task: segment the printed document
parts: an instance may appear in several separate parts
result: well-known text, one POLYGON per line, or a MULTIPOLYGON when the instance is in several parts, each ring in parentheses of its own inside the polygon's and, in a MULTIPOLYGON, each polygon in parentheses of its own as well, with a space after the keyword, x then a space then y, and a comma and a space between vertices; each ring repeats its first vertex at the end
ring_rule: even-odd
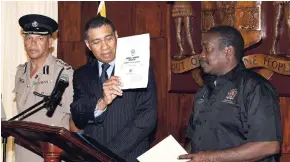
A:
POLYGON ((168 137, 163 140, 146 152, 137 158, 140 162, 182 162, 189 161, 189 159, 186 159, 178 160, 178 156, 183 154, 187 154, 187 153, 181 145, 176 141, 172 135, 169 135, 168 137))
POLYGON ((115 76, 119 76, 121 80, 122 84, 121 90, 122 89, 127 89, 146 88, 148 83, 149 62, 150 60, 150 38, 149 34, 143 34, 141 35, 136 35, 127 37, 119 38, 118 37, 117 44, 116 54, 115 67, 115 76))

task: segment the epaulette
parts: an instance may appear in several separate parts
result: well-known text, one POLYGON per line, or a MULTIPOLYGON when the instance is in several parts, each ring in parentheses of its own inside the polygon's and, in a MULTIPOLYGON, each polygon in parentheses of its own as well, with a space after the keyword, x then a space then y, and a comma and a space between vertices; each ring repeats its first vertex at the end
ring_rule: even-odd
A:
POLYGON ((60 59, 56 59, 57 65, 62 66, 60 67, 64 67, 65 71, 66 70, 72 69, 72 67, 60 59))
POLYGON ((17 66, 17 71, 20 70, 24 69, 23 70, 23 73, 27 72, 26 71, 28 62, 23 63, 25 64, 21 64, 17 66))

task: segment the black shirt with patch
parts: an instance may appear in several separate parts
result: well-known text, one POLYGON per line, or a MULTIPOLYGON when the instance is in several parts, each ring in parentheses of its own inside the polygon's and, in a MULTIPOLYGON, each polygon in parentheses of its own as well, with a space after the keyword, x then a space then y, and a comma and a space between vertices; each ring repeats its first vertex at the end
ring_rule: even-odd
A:
MULTIPOLYGON (((186 136, 192 140, 192 152, 228 149, 237 146, 250 142, 273 141, 278 141, 282 143, 281 126, 279 104, 279 96, 270 83, 260 75, 252 71, 245 68, 244 64, 240 63, 232 70, 224 76, 217 77, 211 76, 209 80, 205 80, 205 85, 197 93, 195 97, 194 110, 190 118, 186 136)), ((272 156, 260 161, 263 162, 273 162, 278 161, 276 156, 272 156)))

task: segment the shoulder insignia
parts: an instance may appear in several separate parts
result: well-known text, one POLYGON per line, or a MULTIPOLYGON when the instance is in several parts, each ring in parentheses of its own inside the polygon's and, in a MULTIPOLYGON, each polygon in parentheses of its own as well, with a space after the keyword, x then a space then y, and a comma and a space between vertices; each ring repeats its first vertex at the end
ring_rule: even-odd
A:
POLYGON ((49 74, 49 66, 47 65, 46 64, 43 68, 43 74, 49 74))
POLYGON ((23 63, 25 64, 19 64, 17 67, 17 69, 19 69, 23 68, 27 66, 27 62, 23 63))
POLYGON ((17 68, 17 70, 23 70, 23 73, 27 72, 26 71, 27 66, 28 62, 26 62, 26 63, 18 65, 17 68))
POLYGON ((67 68, 72 67, 60 59, 56 59, 57 64, 63 67, 67 68))

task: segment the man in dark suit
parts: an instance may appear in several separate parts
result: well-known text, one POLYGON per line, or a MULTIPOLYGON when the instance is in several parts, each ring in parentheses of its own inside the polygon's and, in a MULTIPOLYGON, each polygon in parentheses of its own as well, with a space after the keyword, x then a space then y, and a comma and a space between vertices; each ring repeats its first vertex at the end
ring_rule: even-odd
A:
POLYGON ((121 83, 118 76, 113 76, 117 41, 118 36, 114 26, 111 21, 106 18, 100 16, 96 16, 87 23, 85 27, 85 41, 86 45, 91 51, 95 58, 91 59, 88 63, 75 71, 73 80, 74 92, 74 98, 71 106, 71 110, 73 122, 78 129, 83 129, 84 133, 92 137, 112 151, 127 161, 137 161, 137 157, 149 149, 149 141, 148 137, 155 127, 157 119, 157 107, 156 90, 153 71, 149 68, 149 76, 147 88, 140 89, 126 90, 122 91, 120 87, 121 83))

